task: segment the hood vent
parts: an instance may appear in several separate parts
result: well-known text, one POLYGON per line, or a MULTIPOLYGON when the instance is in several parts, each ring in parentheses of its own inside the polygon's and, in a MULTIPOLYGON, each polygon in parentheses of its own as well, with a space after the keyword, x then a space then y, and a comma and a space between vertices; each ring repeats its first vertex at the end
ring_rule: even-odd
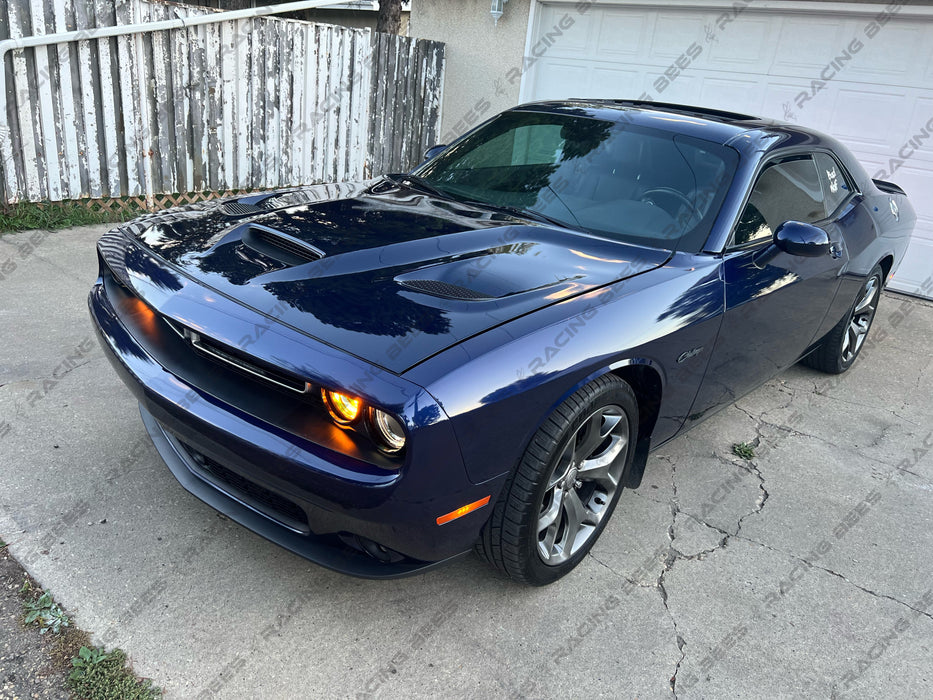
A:
POLYGON ((244 244, 256 251, 291 266, 297 265, 318 260, 324 257, 324 252, 309 243, 289 235, 264 226, 251 225, 243 235, 241 239, 244 244))
POLYGON ((235 200, 221 204, 220 208, 225 215, 230 216, 247 216, 259 214, 265 211, 263 207, 235 200))
POLYGON ((401 282, 402 286, 408 287, 417 291, 439 297, 460 300, 477 301, 494 299, 494 297, 483 294, 475 290, 458 285, 437 280, 423 279, 408 279, 401 282))

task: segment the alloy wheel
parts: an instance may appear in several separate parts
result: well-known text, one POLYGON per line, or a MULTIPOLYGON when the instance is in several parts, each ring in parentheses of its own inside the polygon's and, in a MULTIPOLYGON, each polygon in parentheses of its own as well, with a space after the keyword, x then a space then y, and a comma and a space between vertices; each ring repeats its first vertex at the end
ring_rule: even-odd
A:
POLYGON ((620 482, 625 463, 629 441, 629 422, 623 409, 617 405, 608 405, 595 410, 570 437, 561 450, 546 488, 537 523, 537 554, 546 565, 555 566, 566 561, 587 544, 612 502, 620 482))
POLYGON ((871 276, 868 281, 858 302, 851 313, 848 326, 843 337, 841 353, 843 363, 849 363, 854 359, 863 345, 877 308, 880 287, 877 277, 871 276))

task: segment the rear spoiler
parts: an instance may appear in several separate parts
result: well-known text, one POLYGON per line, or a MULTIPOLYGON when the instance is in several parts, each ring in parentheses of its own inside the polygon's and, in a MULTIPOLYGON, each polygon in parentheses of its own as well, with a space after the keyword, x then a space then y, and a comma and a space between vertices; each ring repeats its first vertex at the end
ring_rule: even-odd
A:
POLYGON ((890 182, 877 179, 871 180, 880 191, 891 194, 895 194, 906 195, 902 188, 895 184, 890 182))

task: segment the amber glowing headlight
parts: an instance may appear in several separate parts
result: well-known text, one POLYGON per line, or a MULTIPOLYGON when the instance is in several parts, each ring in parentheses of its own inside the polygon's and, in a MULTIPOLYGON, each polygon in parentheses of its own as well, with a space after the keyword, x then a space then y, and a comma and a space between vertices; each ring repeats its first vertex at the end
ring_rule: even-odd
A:
POLYGON ((348 395, 333 391, 322 389, 321 392, 324 403, 334 420, 341 424, 347 424, 356 420, 362 411, 363 403, 360 399, 348 395))
POLYGON ((405 447, 406 437, 404 430, 399 420, 390 414, 378 409, 372 408, 370 414, 370 418, 375 435, 383 451, 390 453, 397 453, 405 447))

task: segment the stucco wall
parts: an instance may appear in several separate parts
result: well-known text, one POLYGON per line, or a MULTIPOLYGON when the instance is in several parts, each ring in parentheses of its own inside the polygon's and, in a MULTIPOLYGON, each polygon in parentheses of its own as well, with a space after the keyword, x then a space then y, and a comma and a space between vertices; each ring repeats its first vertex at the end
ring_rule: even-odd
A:
POLYGON ((531 0, 508 0, 497 26, 490 16, 490 0, 412 0, 409 36, 443 41, 446 45, 446 62, 443 113, 441 129, 442 141, 446 143, 492 115, 518 103, 521 69, 531 0))

